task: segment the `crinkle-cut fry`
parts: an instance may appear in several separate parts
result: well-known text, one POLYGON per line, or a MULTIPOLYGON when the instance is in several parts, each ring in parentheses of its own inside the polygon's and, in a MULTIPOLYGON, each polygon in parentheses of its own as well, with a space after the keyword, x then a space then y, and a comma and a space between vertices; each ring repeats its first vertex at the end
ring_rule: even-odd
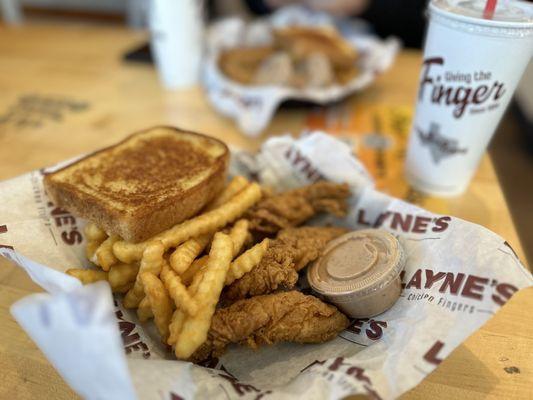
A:
POLYGON ((169 336, 167 342, 170 345, 174 345, 183 327, 183 325, 188 315, 181 309, 176 309, 173 314, 169 326, 169 336))
MULTIPOLYGON (((169 327, 170 334, 167 343, 170 345, 174 345, 180 333, 184 323, 188 315, 181 309, 176 309, 172 317, 171 323, 169 327)), ((189 294, 194 297, 197 293, 198 287, 203 277, 205 270, 206 269, 198 271, 199 272, 194 275, 194 279, 188 288, 189 294)), ((201 258, 207 263, 208 256, 206 256, 201 258)), ((206 265, 202 262, 202 266, 206 265)))
POLYGON ((112 288, 117 287, 123 286, 131 282, 135 281, 137 275, 140 267, 138 263, 132 264, 128 264, 120 263, 112 266, 108 273, 108 280, 112 288))
MULTIPOLYGON (((219 229, 240 217, 248 209, 260 200, 262 192, 260 186, 256 183, 251 183, 240 192, 228 201, 217 208, 194 217, 163 232, 153 237, 152 240, 158 240, 163 243, 165 250, 178 245, 190 238, 199 236, 219 229)), ((135 244, 122 241, 117 241, 113 246, 113 252, 118 259, 123 262, 130 263, 141 258, 143 252, 147 245, 147 241, 135 244)))
POLYGON ((154 317, 152 310, 149 300, 148 296, 145 296, 139 304, 139 305, 137 309, 137 315, 140 322, 145 322, 150 319, 154 317))
POLYGON ((84 231, 85 237, 87 242, 85 250, 86 257, 90 260, 93 258, 96 251, 101 244, 106 240, 108 236, 105 231, 101 229, 95 224, 90 222, 85 226, 84 231))
MULTIPOLYGON (((229 235, 233 243, 233 258, 235 258, 239 253, 248 237, 249 233, 248 229, 249 227, 249 221, 243 219, 238 221, 232 228, 229 233, 229 235)), ((182 282, 187 286, 191 284, 195 275, 205 266, 208 260, 208 256, 207 255, 193 261, 189 268, 186 269, 180 276, 182 282)))
POLYGON ((241 176, 235 176, 218 197, 214 199, 211 203, 209 203, 205 209, 205 211, 209 211, 215 209, 228 201, 247 186, 249 182, 245 177, 241 176))
MULTIPOLYGON (((194 260, 210 243, 213 235, 209 233, 195 238, 189 239, 177 247, 170 257, 170 264, 173 270, 179 275, 183 274, 185 270, 189 267, 194 260)), ((220 196, 207 206, 204 212, 212 210, 227 202, 234 196, 248 185, 248 180, 241 176, 236 176, 225 189, 220 196)), ((235 224, 231 231, 230 235, 234 243, 234 252, 239 253, 248 235, 249 222, 245 220, 238 220, 235 224)))
MULTIPOLYGON (((236 195, 246 187, 250 183, 245 177, 241 176, 235 176, 232 180, 219 196, 208 205, 203 211, 204 212, 210 211, 220 206, 228 201, 236 195)), ((209 251, 210 243, 213 235, 212 233, 205 237, 208 237, 206 244, 201 250, 206 249, 209 251)), ((171 262, 171 265, 176 272, 180 275, 185 271, 183 270, 180 271, 174 267, 171 262)), ((246 228, 248 230, 249 222, 246 228)), ((243 228, 242 222, 240 227, 243 228)), ((189 239, 185 244, 192 239, 189 239)), ((196 258, 199 253, 193 258, 196 258)), ((241 247, 239 247, 239 252, 241 247)))
POLYGON ((264 239, 263 241, 257 244, 245 252, 231 263, 230 268, 226 277, 225 285, 229 285, 236 280, 241 278, 245 274, 251 271, 254 267, 258 265, 266 252, 268 248, 269 244, 269 239, 264 239))
POLYGON ((120 237, 116 235, 112 235, 102 242, 102 243, 96 250, 94 255, 91 260, 94 263, 99 266, 105 271, 109 271, 109 268, 113 265, 119 261, 115 256, 113 252, 113 244, 120 240, 120 237))
POLYGON ((133 286, 134 282, 130 282, 116 287, 112 287, 112 292, 115 293, 127 293, 133 286))
POLYGON ((105 239, 106 240, 108 236, 105 231, 92 222, 89 222, 85 227, 84 231, 86 238, 87 241, 93 241, 102 243, 105 239))
MULTIPOLYGON (((233 258, 235 258, 240 252, 250 234, 249 230, 249 220, 241 219, 235 223, 228 233, 233 243, 233 258)), ((206 265, 208 259, 207 255, 193 261, 189 268, 186 269, 180 276, 182 282, 187 286, 189 286, 193 280, 194 276, 206 265)))
POLYGON ((172 268, 179 275, 183 273, 191 264, 198 255, 205 249, 212 237, 212 234, 205 234, 195 238, 189 239, 177 247, 171 255, 169 261, 172 268))
POLYGON ((188 315, 195 315, 198 311, 198 304, 196 300, 191 297, 186 287, 181 281, 178 275, 169 267, 167 263, 164 263, 162 267, 161 274, 160 276, 162 281, 170 296, 174 302, 177 308, 182 308, 188 315))
POLYGON ((196 293, 194 297, 200 303, 200 311, 194 316, 188 316, 184 322, 183 327, 175 342, 175 354, 178 359, 188 359, 207 338, 207 334, 211 324, 211 320, 220 296, 232 258, 233 250, 233 244, 231 238, 227 235, 219 232, 215 234, 209 255, 209 259, 196 293))
POLYGON ((111 275, 113 268, 123 265, 121 264, 116 266, 115 266, 108 272, 103 271, 99 270, 85 269, 71 269, 66 271, 66 273, 79 279, 82 283, 87 284, 102 280, 108 281, 111 287, 112 293, 125 293, 130 290, 133 285, 133 281, 135 278, 135 274, 132 279, 126 280, 111 280, 111 275))
POLYGON ((85 254, 87 259, 89 260, 93 260, 96 250, 100 247, 101 243, 102 242, 94 241, 87 241, 87 243, 85 249, 85 254))
POLYGON ((249 220, 242 219, 237 221, 231 229, 229 235, 232 240, 233 244, 233 259, 240 253, 249 233, 249 220))
POLYGON ((142 282, 146 296, 151 307, 155 324, 162 338, 163 342, 167 341, 169 333, 169 326, 173 312, 172 301, 168 293, 160 279, 152 273, 148 272, 140 272, 140 278, 142 282))
POLYGON ((84 285, 87 284, 93 283, 98 281, 107 280, 107 276, 108 276, 107 272, 98 270, 88 269, 75 268, 73 269, 68 269, 66 272, 67 274, 76 278, 80 280, 84 285))
POLYGON ((191 295, 191 296, 195 297, 198 291, 198 288, 203 279, 205 271, 206 271, 207 265, 209 258, 210 257, 206 255, 204 264, 200 269, 194 276, 191 283, 188 287, 188 290, 191 295))
POLYGON ((208 260, 209 256, 207 256, 207 255, 195 260, 191 265, 180 277, 184 285, 189 286, 193 281, 194 277, 206 264, 208 260))
POLYGON ((140 275, 145 272, 149 272, 157 276, 160 273, 162 265, 164 261, 163 256, 165 250, 163 244, 159 241, 154 241, 149 243, 143 253, 138 274, 137 275, 133 288, 129 291, 124 298, 123 304, 125 308, 134 308, 138 306, 144 296, 144 292, 142 282, 140 278, 140 275))

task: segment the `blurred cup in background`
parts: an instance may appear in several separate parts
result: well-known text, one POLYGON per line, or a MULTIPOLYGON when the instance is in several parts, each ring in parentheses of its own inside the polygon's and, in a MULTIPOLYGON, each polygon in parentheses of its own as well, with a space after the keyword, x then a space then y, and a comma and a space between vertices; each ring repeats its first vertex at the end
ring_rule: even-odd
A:
POLYGON ((151 36, 150 46, 154 57, 159 76, 165 88, 170 89, 176 89, 188 87, 197 84, 199 80, 203 50, 203 33, 204 29, 203 12, 203 0, 151 0, 149 10, 149 25, 151 36))
POLYGON ((415 117, 412 125, 405 168, 406 177, 412 186, 426 193, 443 196, 459 195, 465 191, 507 106, 511 99, 518 83, 533 54, 533 5, 520 1, 499 1, 493 13, 487 19, 486 0, 461 1, 457 0, 431 0, 429 6, 429 23, 424 52, 415 117))

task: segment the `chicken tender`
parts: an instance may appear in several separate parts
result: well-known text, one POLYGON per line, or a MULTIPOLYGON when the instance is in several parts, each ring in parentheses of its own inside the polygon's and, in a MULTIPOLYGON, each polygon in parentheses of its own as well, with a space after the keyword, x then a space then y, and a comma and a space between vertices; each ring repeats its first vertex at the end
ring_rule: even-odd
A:
POLYGON ((354 65, 358 56, 357 51, 337 30, 326 27, 319 28, 315 27, 295 26, 290 26, 274 30, 274 37, 279 47, 286 50, 296 60, 300 60, 314 53, 319 53, 325 55, 335 67, 348 67, 354 65))
POLYGON ((263 62, 269 57, 275 53, 275 48, 272 46, 265 46, 263 47, 245 47, 229 49, 222 52, 219 59, 219 66, 224 75, 237 82, 244 84, 251 84, 253 83, 258 70, 263 62))
POLYGON ((325 181, 321 181, 310 185, 265 198, 257 203, 247 214, 246 218, 250 221, 250 230, 257 234, 265 236, 272 236, 282 229, 300 225, 318 213, 325 212, 341 217, 345 216, 347 209, 347 200, 350 194, 348 184, 338 184, 325 181))
POLYGON ((275 240, 272 240, 266 253, 257 266, 227 287, 224 298, 231 301, 257 295, 266 294, 279 288, 290 289, 294 287, 298 279, 298 271, 319 257, 320 253, 329 241, 347 232, 346 228, 332 227, 302 227, 285 229, 280 232, 275 240))
POLYGON ((331 340, 349 324, 348 318, 333 306, 324 303, 314 296, 306 295, 296 291, 289 291, 255 297, 239 301, 228 307, 219 309, 215 312, 208 335, 208 339, 192 356, 193 361, 201 361, 211 356, 218 356, 222 354, 229 343, 240 343, 255 348, 263 344, 273 344, 279 342, 314 343, 320 343, 331 340))

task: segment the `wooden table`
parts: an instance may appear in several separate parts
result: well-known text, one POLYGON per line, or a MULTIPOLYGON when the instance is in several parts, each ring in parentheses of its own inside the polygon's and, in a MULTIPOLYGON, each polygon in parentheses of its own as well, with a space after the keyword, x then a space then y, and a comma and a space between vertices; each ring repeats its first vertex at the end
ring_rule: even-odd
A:
MULTIPOLYGON (((274 133, 299 132, 306 118, 306 109, 281 110, 261 138, 251 139, 239 134, 233 122, 215 113, 208 104, 201 90, 197 88, 170 93, 161 89, 153 68, 143 65, 126 64, 121 61, 122 54, 146 38, 145 34, 112 27, 93 27, 76 25, 9 28, 0 25, 0 179, 6 179, 115 142, 134 131, 157 124, 170 124, 220 137, 229 143, 248 149, 256 149, 264 138, 274 133), (54 103, 39 103, 44 97, 64 100, 54 103)), ((520 399, 533 397, 533 326, 531 315, 533 308, 533 288, 520 292, 488 323, 456 350, 424 382, 404 396, 405 399, 494 398, 520 399)), ((0 263, 0 368, 2 379, 0 398, 38 399, 66 399, 75 396, 9 314, 9 305, 26 295, 40 290, 21 270, 2 259, 0 263)), ((505 237, 524 261, 524 255, 490 159, 485 157, 471 186, 464 196, 448 201, 448 207, 453 215, 481 224, 505 237)), ((419 52, 406 52, 401 54, 395 66, 363 94, 355 96, 348 101, 375 101, 393 104, 414 104, 420 58, 419 52)))

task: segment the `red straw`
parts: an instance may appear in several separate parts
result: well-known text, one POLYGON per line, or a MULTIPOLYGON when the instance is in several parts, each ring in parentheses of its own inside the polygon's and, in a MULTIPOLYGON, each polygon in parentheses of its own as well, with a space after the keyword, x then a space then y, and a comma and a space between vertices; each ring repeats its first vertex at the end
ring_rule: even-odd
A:
POLYGON ((483 18, 488 19, 492 19, 494 14, 497 2, 497 0, 487 0, 484 10, 483 14, 483 18))

